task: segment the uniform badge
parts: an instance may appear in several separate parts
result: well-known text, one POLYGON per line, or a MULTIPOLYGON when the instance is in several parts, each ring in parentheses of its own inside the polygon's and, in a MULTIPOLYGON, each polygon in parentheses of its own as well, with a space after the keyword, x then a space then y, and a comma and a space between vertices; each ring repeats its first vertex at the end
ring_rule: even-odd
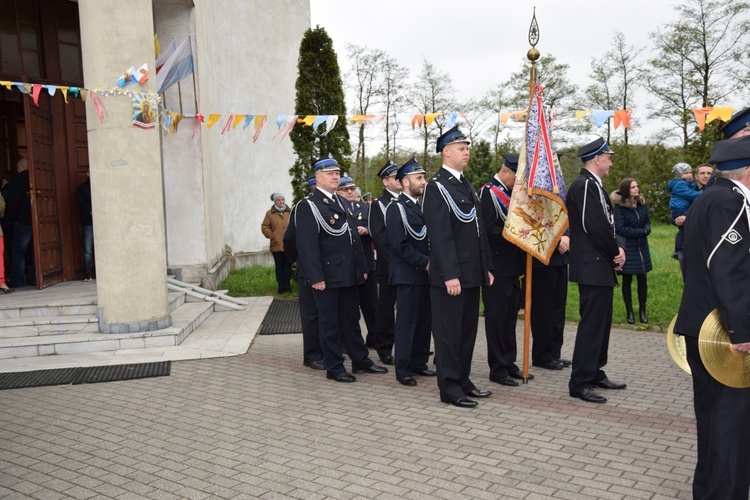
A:
POLYGON ((336 213, 335 215, 334 213, 333 218, 337 220, 339 217, 336 213))
POLYGON ((359 219, 357 220, 362 220, 362 214, 360 213, 357 218, 359 219))
POLYGON ((323 201, 325 204, 328 204, 329 202, 327 198, 324 198, 323 201))
POLYGON ((738 243, 743 239, 739 232, 734 229, 732 229, 726 236, 726 241, 734 245, 738 243))
POLYGON ((333 218, 329 220, 329 224, 333 225, 335 222, 333 218))

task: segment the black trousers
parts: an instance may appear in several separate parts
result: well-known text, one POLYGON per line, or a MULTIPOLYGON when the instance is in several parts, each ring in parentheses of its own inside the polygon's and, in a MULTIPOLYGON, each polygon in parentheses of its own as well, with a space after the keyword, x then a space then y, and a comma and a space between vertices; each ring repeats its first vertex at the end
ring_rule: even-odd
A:
POLYGON ((520 370, 515 363, 517 356, 516 325, 520 301, 520 287, 518 277, 500 277, 496 276, 492 286, 485 286, 481 289, 484 306, 484 317, 488 352, 489 376, 491 380, 505 378, 511 373, 520 370))
POLYGON ((305 278, 298 278, 298 300, 302 330, 303 340, 303 363, 309 363, 323 359, 323 355, 319 337, 319 323, 318 310, 312 288, 306 284, 305 278))
POLYGON ((426 369, 429 356, 432 326, 429 285, 396 285, 398 311, 395 322, 395 347, 394 351, 396 378, 410 377, 413 371, 426 369))
POLYGON ((437 379, 441 401, 448 402, 460 399, 477 387, 470 380, 471 365, 477 332, 480 288, 463 288, 459 296, 450 296, 444 287, 430 286, 433 332, 435 344, 435 356, 437 364, 437 379))
POLYGON ((381 357, 387 354, 390 355, 393 348, 394 342, 395 312, 394 308, 396 303, 396 287, 388 284, 388 275, 378 274, 379 294, 377 304, 377 315, 375 333, 371 335, 372 332, 368 332, 366 343, 374 348, 381 357))
POLYGON ((359 286, 360 307, 365 323, 367 330, 367 336, 376 331, 377 319, 377 276, 374 271, 369 273, 365 284, 359 286))
POLYGON ((278 292, 283 293, 290 290, 290 281, 292 277, 292 273, 291 269, 292 263, 288 260, 283 252, 272 252, 275 264, 275 273, 278 286, 278 292))
POLYGON ((538 364, 544 364, 561 358, 561 351, 564 333, 568 278, 568 266, 559 266, 534 268, 532 274, 532 291, 531 328, 533 337, 532 352, 532 362, 538 364))
POLYGON ((365 368, 374 365, 368 356, 368 352, 361 335, 361 331, 359 327, 359 298, 357 286, 337 288, 327 288, 322 291, 313 289, 319 317, 319 334, 323 355, 323 360, 329 375, 336 375, 346 371, 343 364, 342 339, 352 360, 352 369, 365 368))
MULTIPOLYGON (((637 282, 638 305, 643 308, 647 302, 647 274, 636 274, 637 282)), ((634 275, 628 274, 621 274, 622 284, 621 282, 623 299, 626 306, 632 306, 632 279, 634 275)))
POLYGON ((685 337, 687 352, 687 359, 691 369, 693 381, 694 401, 697 429, 698 458, 693 481, 693 498, 697 500, 710 499, 745 500, 749 498, 750 480, 750 396, 750 388, 738 389, 726 386, 715 380, 707 371, 700 357, 697 338, 685 337))
POLYGON ((612 318, 613 286, 598 286, 578 284, 580 299, 579 311, 581 318, 578 326, 574 350, 571 378, 569 382, 569 388, 571 392, 577 392, 606 378, 606 373, 601 369, 606 365, 612 318))

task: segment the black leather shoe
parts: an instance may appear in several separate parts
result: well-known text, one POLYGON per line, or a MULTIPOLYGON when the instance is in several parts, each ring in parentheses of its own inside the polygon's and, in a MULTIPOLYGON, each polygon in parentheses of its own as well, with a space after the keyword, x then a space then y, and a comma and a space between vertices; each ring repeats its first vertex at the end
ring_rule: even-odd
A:
POLYGON ((627 315, 626 320, 627 318, 627 323, 632 325, 633 324, 635 323, 635 318, 634 313, 632 309, 631 309, 627 311, 627 315))
POLYGON ((560 358, 558 359, 554 360, 562 364, 564 368, 570 367, 572 365, 572 361, 564 358, 560 358))
POLYGON ((562 370, 565 365, 561 361, 553 360, 546 363, 532 363, 533 366, 542 368, 550 370, 562 370))
POLYGON ((509 376, 498 378, 500 377, 490 378, 490 381, 506 386, 519 386, 519 383, 515 380, 509 376))
POLYGON ((437 375, 437 371, 427 368, 424 369, 415 371, 412 372, 415 374, 423 376, 432 377, 437 375))
POLYGON ((448 403, 454 406, 465 408, 472 408, 478 405, 478 403, 477 402, 466 397, 463 397, 459 399, 454 401, 451 401, 448 403))
POLYGON ((384 367, 374 364, 365 368, 361 368, 353 369, 353 373, 357 374, 364 373, 379 374, 383 374, 388 373, 388 369, 384 367))
POLYGON ((334 375, 329 373, 326 375, 328 379, 333 380, 339 382, 343 382, 348 383, 356 381, 356 377, 346 372, 342 372, 334 375))
POLYGON ((641 323, 646 324, 648 323, 648 318, 646 313, 645 308, 641 308, 639 312, 639 319, 641 323))
MULTIPOLYGON (((509 372, 510 377, 515 378, 513 379, 523 380, 523 374, 521 370, 517 370, 510 373, 509 372)), ((531 380, 534 379, 534 375, 530 373, 529 372, 527 379, 527 380, 531 380)))
POLYGON ((323 370, 325 369, 324 362, 321 360, 317 360, 310 362, 304 363, 304 366, 308 367, 314 370, 323 370))
POLYGON ((610 380, 606 377, 604 380, 596 382, 595 385, 605 389, 616 390, 624 389, 628 386, 624 383, 618 383, 610 380))
POLYGON ((385 355, 380 355, 380 358, 381 362, 387 365, 394 365, 394 359, 392 355, 390 354, 383 354, 385 355))
POLYGON ((480 390, 475 388, 465 395, 470 396, 476 398, 486 398, 490 396, 491 396, 492 392, 490 391, 486 391, 480 390))
POLYGON ((570 391, 570 396, 581 399, 584 401, 594 403, 600 403, 598 404, 606 403, 607 399, 597 393, 590 387, 587 387, 579 391, 570 391))
POLYGON ((408 377, 398 378, 397 376, 397 381, 403 385, 409 386, 413 386, 417 385, 417 381, 412 377, 408 377))

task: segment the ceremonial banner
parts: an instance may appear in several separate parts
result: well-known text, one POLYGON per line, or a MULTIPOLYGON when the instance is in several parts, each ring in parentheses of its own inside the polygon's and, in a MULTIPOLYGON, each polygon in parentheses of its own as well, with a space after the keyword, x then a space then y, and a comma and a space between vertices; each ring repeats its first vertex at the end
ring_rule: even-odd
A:
POLYGON ((551 134, 544 111, 542 97, 543 91, 542 86, 537 84, 532 97, 519 157, 517 176, 503 233, 504 237, 546 265, 568 226, 568 216, 565 204, 566 188, 555 149, 552 143, 551 134))

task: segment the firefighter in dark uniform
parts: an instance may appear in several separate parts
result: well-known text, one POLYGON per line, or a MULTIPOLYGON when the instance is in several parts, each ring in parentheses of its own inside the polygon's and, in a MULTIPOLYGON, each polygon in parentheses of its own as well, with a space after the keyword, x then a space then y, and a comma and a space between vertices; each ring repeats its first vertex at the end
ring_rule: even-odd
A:
POLYGON ((378 173, 385 189, 382 194, 375 199, 371 206, 369 230, 377 253, 377 275, 379 287, 379 293, 377 305, 376 335, 368 336, 365 343, 376 350, 382 362, 386 364, 393 364, 394 360, 391 352, 394 344, 394 336, 396 288, 388 284, 388 262, 389 254, 385 223, 385 216, 387 205, 401 193, 401 185, 395 176, 400 166, 388 160, 378 173))
POLYGON ((700 355, 698 338, 704 319, 717 308, 721 323, 728 335, 735 355, 750 353, 750 201, 750 136, 738 136, 734 139, 716 141, 709 161, 717 166, 714 181, 691 206, 685 225, 685 270, 683 295, 674 331, 685 336, 687 358, 692 374, 697 433, 697 462, 693 483, 693 499, 748 499, 750 486, 750 388, 733 388, 722 384, 709 374, 700 355))
POLYGON ((413 157, 398 170, 397 177, 403 187, 403 192, 388 205, 386 216, 386 228, 389 250, 389 284, 397 289, 397 311, 395 326, 395 368, 397 380, 403 385, 414 386, 417 382, 413 375, 435 376, 437 372, 427 367, 431 337, 431 317, 429 287, 429 246, 421 206, 418 197, 423 194, 426 182, 423 169, 413 157))
MULTIPOLYGON (((298 284, 298 302, 300 313, 303 341, 303 365, 315 370, 324 370, 323 356, 320 344, 318 326, 319 320, 317 308, 311 286, 307 286, 304 270, 298 258, 298 254, 296 238, 296 218, 297 204, 292 209, 289 223, 283 237, 284 254, 290 262, 296 262, 296 277, 298 284)), ((306 181, 306 185, 314 191, 315 185, 315 178, 312 174, 306 181)))
POLYGON ((349 202, 348 212, 354 220, 362 245, 367 277, 365 284, 359 286, 360 306, 369 337, 376 329, 377 285, 376 265, 372 239, 369 233, 369 221, 370 205, 357 200, 356 185, 353 179, 346 174, 341 180, 337 192, 349 202))
POLYGON ((352 372, 387 373, 387 368, 376 365, 370 360, 359 329, 359 295, 356 287, 366 282, 366 272, 361 243, 353 219, 347 210, 348 202, 336 194, 340 178, 339 165, 329 154, 315 163, 316 190, 298 205, 296 212, 296 223, 298 258, 305 272, 306 285, 312 288, 319 314, 319 333, 324 362, 328 378, 340 382, 353 382, 357 379, 347 372, 343 365, 342 337, 352 362, 352 372))
POLYGON ((436 151, 442 155, 443 165, 427 184, 424 195, 423 210, 430 248, 430 290, 438 384, 441 401, 466 409, 478 404, 473 398, 490 397, 491 392, 477 389, 470 379, 471 364, 477 332, 480 290, 483 285, 491 285, 494 279, 491 273, 492 263, 481 213, 481 202, 475 189, 462 173, 469 161, 469 140, 457 127, 453 127, 438 138, 436 151))
POLYGON ((570 229, 570 281, 578 283, 580 299, 579 312, 581 317, 577 331, 569 389, 570 396, 594 403, 605 403, 606 399, 594 390, 594 386, 609 389, 624 389, 627 385, 611 381, 602 369, 606 365, 612 318, 613 289, 617 282, 616 271, 622 268, 625 261, 624 242, 615 235, 614 222, 610 197, 603 189, 602 180, 608 173, 612 165, 611 157, 614 153, 602 137, 578 149, 578 155, 584 164, 579 176, 573 181, 568 190, 566 204, 569 213, 570 229))
MULTIPOLYGON (((482 295, 485 314, 484 318, 488 352, 488 362, 490 370, 489 380, 507 386, 518 386, 516 379, 523 379, 523 374, 515 362, 517 357, 516 324, 521 297, 521 292, 519 278, 524 272, 526 253, 520 248, 504 238, 502 234, 506 219, 511 194, 515 181, 519 154, 504 154, 504 163, 496 175, 481 189, 482 213, 494 267, 494 284, 483 287, 482 295)), ((529 374, 528 379, 534 379, 533 375, 529 374)))

